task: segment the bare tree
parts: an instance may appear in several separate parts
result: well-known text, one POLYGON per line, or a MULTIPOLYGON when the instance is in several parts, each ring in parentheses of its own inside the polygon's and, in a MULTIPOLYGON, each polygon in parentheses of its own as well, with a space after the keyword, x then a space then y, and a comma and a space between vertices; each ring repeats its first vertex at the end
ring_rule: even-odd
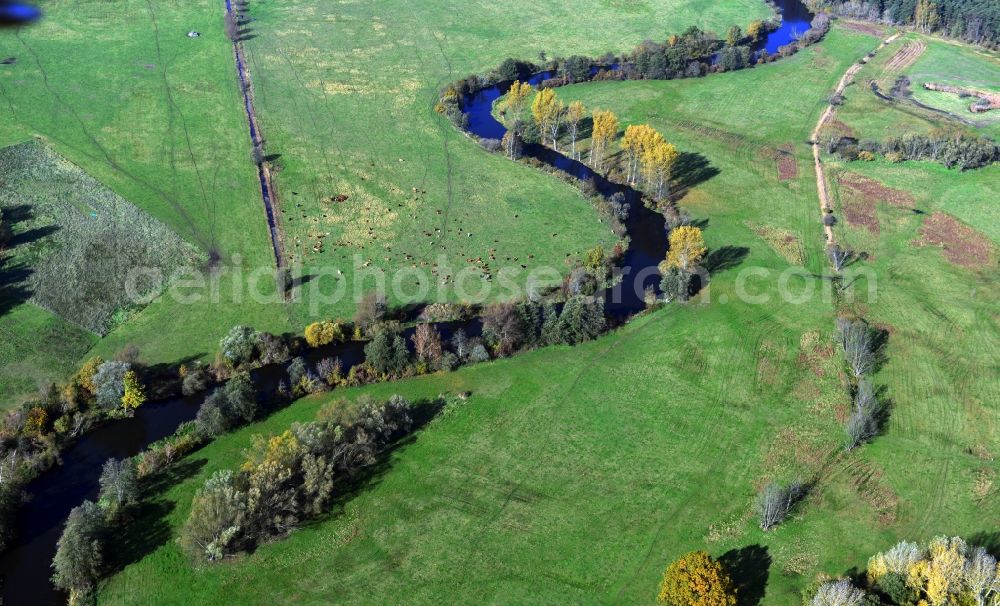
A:
POLYGON ((854 396, 854 409, 845 427, 847 438, 845 445, 847 450, 852 450, 861 444, 873 438, 878 434, 880 427, 881 405, 878 401, 874 388, 870 380, 863 377, 859 382, 854 396))
POLYGON ((12 451, 6 454, 0 461, 0 486, 4 483, 5 480, 9 480, 13 474, 16 467, 18 456, 18 448, 15 447, 12 451))
POLYGON ((785 488, 774 482, 770 482, 758 495, 755 505, 756 512, 759 518, 759 524, 761 529, 766 531, 781 523, 789 514, 795 505, 805 494, 805 487, 800 483, 794 482, 785 488))
POLYGON ((369 333, 374 325, 386 319, 388 312, 388 305, 386 297, 383 294, 375 292, 369 292, 359 301, 355 317, 355 322, 366 334, 369 333))
POLYGON ((874 333, 864 320, 851 320, 840 318, 837 322, 837 328, 846 360, 856 379, 873 372, 876 361, 876 351, 874 333))
POLYGON ((417 325, 414 333, 411 338, 414 344, 415 352, 417 359, 430 365, 436 364, 440 359, 443 353, 440 334, 432 323, 422 323, 417 325))
POLYGON ((985 548, 980 546, 975 548, 970 557, 967 558, 963 572, 965 584, 969 592, 976 601, 977 606, 985 606, 989 604, 995 604, 1000 597, 1000 575, 998 571, 997 560, 987 552, 985 548))
POLYGON ((865 601, 866 596, 865 592, 857 588, 848 580, 844 579, 837 581, 833 581, 822 584, 811 602, 811 606, 861 606, 865 601))
POLYGON ((130 459, 121 459, 109 458, 104 464, 100 478, 101 496, 102 500, 106 499, 113 500, 119 507, 135 500, 137 496, 137 485, 135 468, 130 459))
POLYGON ((827 249, 827 253, 835 271, 841 271, 846 264, 851 259, 852 254, 849 250, 842 248, 836 244, 834 244, 827 249))

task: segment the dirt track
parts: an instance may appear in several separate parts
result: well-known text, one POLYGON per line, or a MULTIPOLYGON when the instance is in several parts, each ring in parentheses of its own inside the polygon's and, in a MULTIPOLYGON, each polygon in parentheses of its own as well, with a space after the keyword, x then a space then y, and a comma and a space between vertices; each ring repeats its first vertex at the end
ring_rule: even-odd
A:
MULTIPOLYGON (((832 209, 826 182, 825 172, 822 163, 819 136, 823 128, 833 115, 835 108, 834 104, 829 104, 819 119, 814 130, 811 135, 812 148, 816 175, 818 194, 821 212, 821 216, 825 216, 828 210, 832 209)), ((870 59, 867 55, 858 63, 852 64, 840 79, 833 96, 841 95, 848 85, 852 82, 854 77, 870 59)), ((824 224, 824 228, 827 244, 832 244, 836 242, 832 227, 824 224)), ((880 50, 898 38, 901 33, 896 33, 883 41, 874 52, 880 50)))

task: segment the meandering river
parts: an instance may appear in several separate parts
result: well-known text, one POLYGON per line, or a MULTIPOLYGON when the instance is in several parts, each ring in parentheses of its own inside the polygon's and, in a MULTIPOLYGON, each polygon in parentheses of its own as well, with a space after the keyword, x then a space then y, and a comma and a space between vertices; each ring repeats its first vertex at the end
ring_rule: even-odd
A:
MULTIPOLYGON (((62 464, 42 474, 26 487, 31 501, 22 507, 17 517, 18 535, 11 546, 0 558, 0 574, 3 578, 2 598, 4 604, 58 606, 66 603, 66 597, 51 584, 51 563, 64 522, 72 508, 97 495, 101 467, 107 459, 135 456, 153 442, 173 433, 180 424, 193 419, 205 394, 197 396, 147 404, 139 408, 133 418, 106 424, 87 434, 61 455, 62 464)), ((656 268, 667 252, 663 215, 645 208, 634 190, 609 181, 582 163, 539 145, 528 145, 523 152, 579 179, 593 179, 598 191, 607 196, 619 191, 625 194, 631 210, 626 226, 630 239, 630 246, 622 262, 623 286, 605 292, 606 309, 610 317, 625 318, 645 308, 642 295, 644 287, 658 284, 659 278, 656 268)), ((463 111, 469 116, 469 130, 480 138, 502 139, 506 128, 492 116, 493 103, 509 88, 509 82, 476 92, 463 99, 463 111)), ((812 16, 800 0, 776 0, 775 4, 784 16, 781 26, 770 33, 758 48, 773 53, 808 30, 812 16)), ((361 343, 349 343, 341 346, 310 352, 307 357, 314 363, 323 357, 340 356, 346 370, 363 358, 361 343)), ((283 367, 274 366, 254 371, 254 383, 265 393, 271 392, 284 373, 283 367)), ((268 181, 260 174, 262 193, 276 255, 280 259, 268 181)), ((481 333, 480 320, 442 326, 443 338, 459 327, 474 335, 481 333)), ((257 134, 250 98, 245 100, 252 143, 257 144, 257 134)), ((241 82, 246 82, 245 65, 238 50, 236 60, 241 82)), ((544 71, 531 77, 530 82, 535 85, 554 74, 544 71)))

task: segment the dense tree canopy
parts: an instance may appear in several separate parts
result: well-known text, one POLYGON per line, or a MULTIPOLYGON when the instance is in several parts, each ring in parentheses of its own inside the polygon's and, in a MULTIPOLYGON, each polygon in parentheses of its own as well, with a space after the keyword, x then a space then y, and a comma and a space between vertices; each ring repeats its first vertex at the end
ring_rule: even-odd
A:
POLYGON ((820 7, 828 7, 843 15, 912 26, 929 33, 934 32, 980 44, 1000 44, 1000 4, 994 0, 909 0, 816 0, 812 3, 820 7))

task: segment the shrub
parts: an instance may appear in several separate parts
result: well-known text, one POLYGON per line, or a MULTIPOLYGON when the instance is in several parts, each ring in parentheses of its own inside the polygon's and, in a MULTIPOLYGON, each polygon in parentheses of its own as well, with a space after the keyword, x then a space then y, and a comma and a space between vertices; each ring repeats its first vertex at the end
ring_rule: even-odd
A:
POLYGON ((339 357, 337 358, 325 358, 318 363, 316 367, 316 371, 320 379, 325 382, 329 387, 335 387, 343 381, 343 377, 342 364, 339 357))
POLYGON ((75 382, 92 395, 96 394, 97 389, 93 379, 98 369, 105 361, 99 356, 94 356, 87 360, 81 367, 75 377, 75 382))
POLYGON ((674 606, 736 606, 736 591, 729 576, 722 566, 704 551, 694 551, 683 556, 671 564, 665 571, 658 597, 658 602, 674 606))
POLYGON ((928 135, 908 134, 888 139, 879 146, 879 150, 892 162, 903 160, 928 160, 938 162, 949 168, 956 168, 963 170, 978 168, 1000 161, 1000 146, 991 139, 959 132, 936 131, 928 135))
POLYGON ((660 284, 660 288, 665 298, 669 301, 676 300, 687 301, 690 295, 692 276, 691 272, 687 272, 678 267, 670 267, 663 273, 660 284))
POLYGON ((163 281, 150 275, 170 276, 178 269, 200 262, 196 250, 165 225, 128 202, 37 140, 0 149, 0 174, 4 175, 0 189, 0 205, 6 206, 9 201, 32 208, 32 214, 18 226, 41 237, 18 245, 15 252, 30 262, 32 272, 26 278, 33 302, 71 322, 103 336, 139 307, 135 301, 152 299, 164 286, 163 281), (136 268, 151 269, 153 273, 135 272, 136 268))
POLYGON ((31 434, 41 434, 45 432, 48 424, 48 413, 46 409, 42 407, 36 406, 30 408, 25 416, 24 431, 31 434))
POLYGON ((479 142, 482 148, 489 152, 494 153, 501 151, 502 144, 501 140, 497 139, 489 138, 483 138, 479 140, 479 142))
POLYGON ((193 499, 190 513, 179 537, 179 542, 192 555, 212 561, 219 560, 236 552, 239 546, 236 541, 244 519, 244 512, 246 505, 246 495, 236 487, 235 474, 230 470, 219 470, 209 478, 193 499))
POLYGON ((259 341, 258 348, 260 353, 259 360, 259 364, 265 364, 282 363, 286 361, 290 358, 290 354, 288 345, 282 337, 266 333, 258 333, 259 341))
POLYGON ((199 367, 189 370, 184 376, 182 383, 182 394, 185 396, 190 396, 203 391, 208 387, 211 379, 208 373, 205 369, 199 367))
POLYGON ((395 327, 382 327, 364 348, 367 363, 380 373, 389 375, 401 373, 409 363, 410 355, 403 338, 395 327))
POLYGON ((300 356, 292 360, 287 369, 288 376, 290 385, 296 386, 307 373, 307 366, 305 360, 300 356))
POLYGON ((96 403, 105 410, 112 410, 120 406, 125 392, 125 376, 130 370, 130 366, 127 362, 115 361, 101 363, 92 379, 95 389, 96 403))
POLYGON ((261 340, 259 333, 250 327, 239 325, 233 327, 227 335, 221 340, 220 345, 222 355, 229 364, 235 368, 253 362, 258 353, 261 340))
POLYGON ((300 519, 319 513, 334 495, 336 474, 343 472, 352 476, 362 467, 374 462, 376 454, 400 434, 409 432, 412 426, 409 402, 397 395, 382 403, 362 398, 353 414, 344 413, 343 407, 321 409, 319 421, 295 424, 282 434, 268 438, 256 435, 239 471, 218 471, 196 495, 188 518, 181 533, 180 542, 191 555, 211 561, 222 559, 243 547, 289 532, 300 519))
POLYGON ((92 588, 99 578, 103 568, 105 528, 103 512, 99 506, 90 501, 84 501, 81 505, 74 508, 69 515, 57 544, 57 550, 52 563, 54 574, 52 579, 56 586, 71 593, 71 603, 79 602, 92 588))
POLYGON ((224 385, 211 394, 201 405, 196 415, 195 424, 196 431, 205 438, 210 438, 243 424, 252 421, 257 413, 258 407, 255 390, 247 374, 242 373, 237 375, 224 385))
POLYGON ((343 327, 338 323, 329 320, 325 321, 312 323, 307 326, 304 332, 305 338, 310 347, 320 347, 335 342, 343 342, 346 338, 343 327))

